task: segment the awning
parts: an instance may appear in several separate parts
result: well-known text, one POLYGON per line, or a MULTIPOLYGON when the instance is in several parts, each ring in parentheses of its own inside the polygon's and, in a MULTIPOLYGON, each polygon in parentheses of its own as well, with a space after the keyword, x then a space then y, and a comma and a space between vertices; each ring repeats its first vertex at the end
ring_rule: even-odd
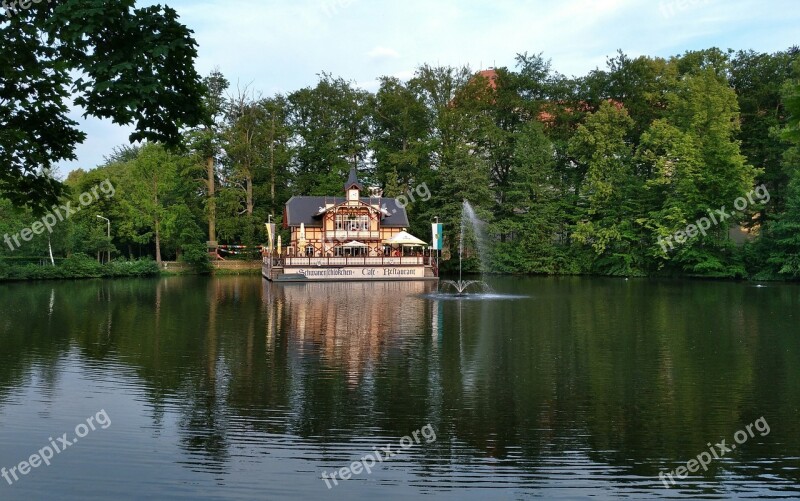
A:
POLYGON ((357 241, 352 241, 340 246, 343 248, 363 248, 368 247, 368 245, 364 243, 357 241))
POLYGON ((426 242, 404 231, 401 231, 389 239, 384 240, 383 243, 387 244, 396 245, 419 246, 424 246, 428 245, 426 242))

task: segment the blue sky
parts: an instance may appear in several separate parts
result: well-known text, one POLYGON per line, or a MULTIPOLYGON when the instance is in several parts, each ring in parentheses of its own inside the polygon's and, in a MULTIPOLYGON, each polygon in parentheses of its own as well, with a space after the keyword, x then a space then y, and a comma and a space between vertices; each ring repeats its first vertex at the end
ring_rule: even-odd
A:
MULTIPOLYGON (((352 81, 369 90, 376 90, 378 76, 391 75, 407 79, 419 64, 469 65, 476 70, 492 66, 512 66, 517 52, 543 53, 555 70, 567 75, 581 75, 597 67, 604 67, 606 58, 620 48, 628 55, 670 56, 690 50, 714 47, 774 52, 800 43, 800 9, 795 0, 556 0, 265 0, 223 1, 163 0, 178 11, 182 22, 194 30, 199 46, 198 71, 204 76, 217 66, 233 85, 246 85, 264 95, 288 92, 315 84, 318 72, 325 71, 352 81)), ((93 169, 116 146, 127 142, 129 130, 97 119, 82 120, 77 109, 73 115, 89 137, 77 149, 78 161, 61 164, 59 172, 62 177, 75 168, 93 169)))

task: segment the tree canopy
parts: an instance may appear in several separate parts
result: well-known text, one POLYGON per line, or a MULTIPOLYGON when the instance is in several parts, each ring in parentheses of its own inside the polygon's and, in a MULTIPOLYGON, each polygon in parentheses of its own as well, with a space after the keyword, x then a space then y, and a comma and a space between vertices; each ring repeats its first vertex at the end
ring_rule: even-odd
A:
MULTIPOLYGON (((139 124, 134 139, 146 139, 144 146, 117 148, 98 168, 72 172, 62 198, 74 197, 100 179, 111 179, 119 193, 102 207, 113 219, 111 242, 102 235, 101 220, 78 218, 49 236, 56 254, 112 252, 118 255, 203 259, 207 241, 246 246, 250 255, 265 238, 264 224, 269 217, 280 224, 284 204, 292 195, 339 195, 349 169, 356 167, 364 185, 381 187, 386 196, 407 196, 411 232, 427 239, 434 217, 445 223, 445 259, 456 255, 462 201, 467 199, 486 223, 490 253, 482 264, 468 251, 466 268, 506 273, 593 273, 624 276, 679 275, 714 277, 798 278, 800 183, 800 65, 797 47, 771 54, 710 48, 665 58, 613 54, 605 66, 578 77, 561 76, 541 54, 520 53, 514 67, 475 71, 466 67, 420 66, 408 81, 383 76, 375 93, 324 72, 313 86, 265 97, 247 88, 230 89, 226 77, 216 69, 201 82, 189 67, 195 50, 186 28, 172 30, 173 42, 159 49, 151 44, 128 65, 112 50, 103 60, 117 62, 96 68, 91 34, 112 28, 90 14, 82 35, 51 25, 62 3, 28 15, 44 29, 68 41, 47 50, 68 51, 74 68, 88 67, 83 77, 42 88, 56 93, 55 120, 36 125, 22 120, 49 109, 46 100, 32 106, 20 95, 2 105, 20 108, 20 131, 1 131, 5 142, 40 128, 61 122, 61 145, 81 137, 65 117, 66 88, 83 96, 82 104, 90 113, 139 124), (412 195, 421 186, 432 194, 428 199, 412 195), (130 83, 145 71, 144 88, 130 83), (181 107, 161 111, 176 98, 181 107)), ((136 10, 111 2, 124 11, 118 36, 159 19, 177 23, 169 8, 136 10)), ((15 232, 34 216, 28 209, 14 209, 27 198, 8 192, 0 211, 15 221, 5 226, 15 232)), ((20 160, 16 177, 5 180, 7 186, 30 174, 32 184, 48 179, 20 160)), ((3 29, 20 26, 22 17, 5 22, 3 29)), ((27 248, 34 256, 45 248, 40 243, 27 248)))
POLYGON ((135 126, 130 140, 158 141, 173 147, 182 144, 182 128, 198 123, 203 116, 200 104, 202 86, 194 67, 197 45, 189 29, 180 23, 175 9, 159 6, 135 8, 133 0, 58 0, 38 3, 26 10, 6 11, 0 21, 0 72, 0 164, 0 188, 13 203, 38 209, 52 205, 62 191, 62 185, 50 175, 56 162, 75 159, 75 146, 86 138, 69 115, 71 99, 88 116, 111 119, 114 123, 135 126))

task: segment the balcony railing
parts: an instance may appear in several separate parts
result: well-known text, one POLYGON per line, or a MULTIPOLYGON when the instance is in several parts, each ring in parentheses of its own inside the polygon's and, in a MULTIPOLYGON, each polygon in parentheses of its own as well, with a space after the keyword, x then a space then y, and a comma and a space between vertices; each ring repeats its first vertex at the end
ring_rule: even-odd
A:
MULTIPOLYGON (((430 257, 424 256, 384 257, 282 257, 272 256, 272 266, 328 266, 332 267, 347 266, 417 266, 430 264, 430 257)), ((269 264, 269 257, 264 257, 264 264, 269 264)))
POLYGON ((325 238, 329 240, 339 241, 362 240, 370 240, 381 239, 381 233, 378 231, 373 231, 365 230, 361 231, 339 230, 333 230, 325 232, 325 238))

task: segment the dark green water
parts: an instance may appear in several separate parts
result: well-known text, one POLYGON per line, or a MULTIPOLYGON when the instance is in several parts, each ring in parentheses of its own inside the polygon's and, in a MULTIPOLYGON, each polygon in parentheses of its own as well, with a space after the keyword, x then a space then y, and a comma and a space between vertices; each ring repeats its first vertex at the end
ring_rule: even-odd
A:
POLYGON ((271 285, 256 277, 207 279, 175 277, 161 280, 76 282, 0 285, 0 467, 13 468, 66 432, 74 439, 77 425, 104 411, 111 425, 97 428, 11 485, 0 477, 0 499, 403 499, 418 496, 461 499, 716 497, 800 497, 800 286, 786 285, 755 286, 739 283, 568 278, 495 279, 494 290, 523 298, 489 300, 437 298, 426 284, 386 283, 271 285), (725 438, 730 446, 736 433, 762 417, 770 433, 756 431, 735 449, 667 489, 657 475, 680 467, 725 438), (401 438, 428 425, 433 432, 401 453, 329 489, 322 477, 390 444, 397 451, 401 438))

